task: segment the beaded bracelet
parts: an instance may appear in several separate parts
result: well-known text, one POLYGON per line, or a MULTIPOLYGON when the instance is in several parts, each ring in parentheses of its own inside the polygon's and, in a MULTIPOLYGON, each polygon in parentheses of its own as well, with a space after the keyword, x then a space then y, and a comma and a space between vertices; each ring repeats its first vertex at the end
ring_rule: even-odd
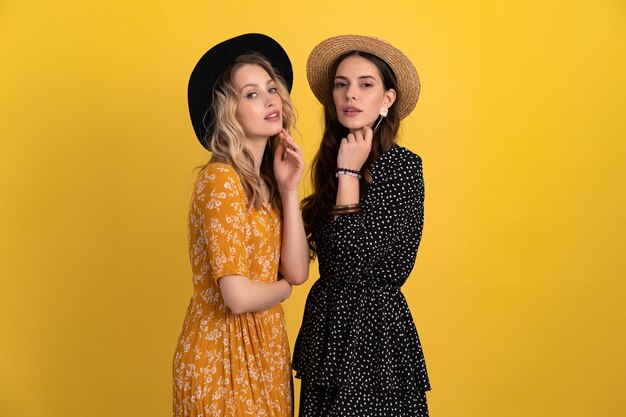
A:
POLYGON ((362 179, 362 174, 358 171, 350 169, 344 168, 337 168, 335 172, 335 177, 339 178, 339 175, 346 175, 354 177, 358 179, 362 179))

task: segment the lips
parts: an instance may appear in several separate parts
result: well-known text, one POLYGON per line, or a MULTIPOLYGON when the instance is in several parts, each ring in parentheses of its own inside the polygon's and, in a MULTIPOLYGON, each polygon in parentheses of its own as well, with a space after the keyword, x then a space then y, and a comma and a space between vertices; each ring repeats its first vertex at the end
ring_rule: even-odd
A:
POLYGON ((353 106, 347 106, 343 108, 342 107, 342 112, 347 116, 355 116, 359 114, 359 113, 363 111, 353 106))
POLYGON ((265 120, 272 121, 279 121, 280 119, 280 112, 276 111, 272 111, 265 116, 265 120))

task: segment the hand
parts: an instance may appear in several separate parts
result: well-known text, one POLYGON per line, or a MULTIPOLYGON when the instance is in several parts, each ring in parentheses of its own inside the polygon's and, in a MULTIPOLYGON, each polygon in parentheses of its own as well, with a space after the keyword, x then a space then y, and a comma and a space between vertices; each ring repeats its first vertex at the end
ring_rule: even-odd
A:
POLYGON ((363 165, 369 156, 371 148, 373 135, 372 129, 368 126, 364 126, 364 127, 350 134, 345 138, 342 139, 337 158, 337 167, 360 171, 363 165))
POLYGON ((300 180, 305 169, 305 165, 300 146, 295 142, 284 128, 279 134, 280 142, 275 151, 274 158, 274 173, 281 193, 284 191, 296 191, 300 180), (286 157, 283 161, 282 157, 284 152, 286 157))

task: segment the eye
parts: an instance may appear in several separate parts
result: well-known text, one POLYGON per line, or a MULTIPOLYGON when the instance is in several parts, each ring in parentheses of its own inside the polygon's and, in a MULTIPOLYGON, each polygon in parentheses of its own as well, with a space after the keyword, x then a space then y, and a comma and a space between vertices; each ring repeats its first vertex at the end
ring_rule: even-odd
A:
POLYGON ((268 90, 270 94, 274 94, 278 92, 278 91, 276 87, 273 87, 268 90))
POLYGON ((347 84, 345 82, 341 81, 337 81, 335 84, 335 88, 342 88, 346 86, 347 84))
POLYGON ((254 91, 251 91, 246 94, 246 98, 250 98, 248 99, 254 98, 258 96, 258 93, 254 91))
POLYGON ((363 84, 362 82, 362 87, 366 88, 370 88, 374 86, 373 85, 372 83, 364 82, 363 84))

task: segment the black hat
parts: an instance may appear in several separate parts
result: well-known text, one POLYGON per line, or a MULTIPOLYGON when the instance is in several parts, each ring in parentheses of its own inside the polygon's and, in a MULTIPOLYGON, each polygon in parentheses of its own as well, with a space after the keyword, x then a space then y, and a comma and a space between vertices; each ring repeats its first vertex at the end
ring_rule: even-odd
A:
POLYGON ((289 91, 291 91, 293 80, 293 75, 291 63, 286 52, 275 40, 268 36, 256 33, 249 33, 232 38, 215 45, 205 53, 196 65, 190 77, 188 88, 188 102, 191 119, 194 130, 201 143, 205 148, 209 149, 209 144, 205 143, 207 134, 206 126, 210 126, 214 117, 212 112, 207 113, 213 98, 213 88, 220 75, 240 56, 247 53, 261 53, 272 65, 277 74, 283 79, 289 91))

